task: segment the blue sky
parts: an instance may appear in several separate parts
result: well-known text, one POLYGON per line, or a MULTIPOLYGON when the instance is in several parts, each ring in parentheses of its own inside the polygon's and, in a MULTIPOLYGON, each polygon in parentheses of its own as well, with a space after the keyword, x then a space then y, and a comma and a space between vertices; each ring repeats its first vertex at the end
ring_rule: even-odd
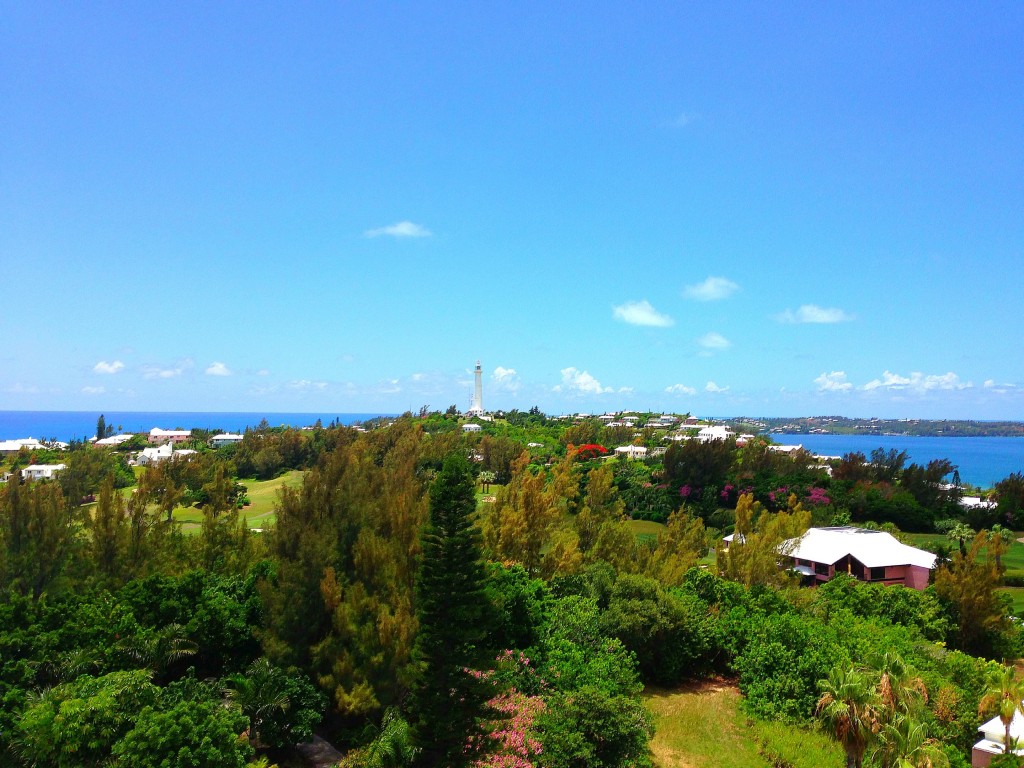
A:
POLYGON ((415 3, 0 3, 0 265, 6 290, 0 320, 0 409, 382 411, 469 405, 473 363, 483 361, 485 406, 562 412, 644 408, 711 414, 1024 418, 1024 322, 1020 305, 1024 243, 1024 10, 1020 3, 703 4, 415 3))

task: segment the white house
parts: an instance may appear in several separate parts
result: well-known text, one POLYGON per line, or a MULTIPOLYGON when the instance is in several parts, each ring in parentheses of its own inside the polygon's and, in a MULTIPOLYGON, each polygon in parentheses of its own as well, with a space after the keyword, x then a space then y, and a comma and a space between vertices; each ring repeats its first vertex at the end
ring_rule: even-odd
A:
POLYGON ((792 560, 793 569, 807 576, 813 576, 816 583, 827 581, 838 573, 846 573, 859 580, 887 585, 901 585, 920 590, 928 586, 930 571, 935 567, 936 555, 904 544, 886 532, 848 526, 838 527, 810 528, 802 537, 784 542, 779 552, 792 560))
POLYGON ((642 459, 647 456, 648 450, 645 446, 627 445, 614 448, 614 453, 618 456, 625 456, 632 459, 642 459))
POLYGON ((735 433, 725 425, 709 425, 701 428, 696 438, 704 442, 718 440, 727 440, 734 437, 735 433))
POLYGON ((23 479, 31 480, 52 479, 55 473, 65 469, 66 464, 40 465, 34 464, 26 467, 21 470, 23 479))
POLYGON ((118 434, 106 438, 95 440, 92 444, 97 447, 115 447, 131 439, 135 435, 131 434, 118 434))
POLYGON ((213 448, 219 448, 228 445, 232 445, 240 443, 244 438, 244 436, 240 434, 226 433, 221 433, 210 438, 209 443, 213 448))
POLYGON ((471 423, 467 423, 462 425, 462 430, 466 433, 474 433, 479 432, 483 429, 479 424, 471 423))
MULTIPOLYGON (((997 716, 988 721, 979 727, 980 740, 973 746, 971 768, 987 768, 994 756, 1004 752, 1005 735, 1006 731, 1001 719, 997 716)), ((1010 737, 1012 742, 1024 745, 1024 717, 1016 710, 1010 725, 1010 737)), ((1024 748, 1019 747, 1012 750, 1016 756, 1024 756, 1024 748)))
POLYGON ((193 455, 197 452, 190 449, 174 450, 171 443, 167 443, 157 447, 152 447, 143 449, 136 459, 136 464, 143 466, 158 463, 167 459, 193 455))
POLYGON ((23 447, 29 450, 36 450, 43 449, 45 446, 36 439, 30 437, 28 438, 0 441, 0 455, 8 455, 18 453, 23 447))

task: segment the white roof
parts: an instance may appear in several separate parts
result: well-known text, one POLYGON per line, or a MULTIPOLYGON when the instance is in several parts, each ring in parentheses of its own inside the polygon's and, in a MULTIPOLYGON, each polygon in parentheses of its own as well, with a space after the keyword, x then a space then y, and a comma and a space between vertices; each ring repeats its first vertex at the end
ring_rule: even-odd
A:
POLYGON ((0 451, 11 452, 16 452, 25 447, 31 450, 36 450, 44 447, 37 439, 29 438, 0 441, 0 451))
POLYGON ((244 439, 244 436, 240 434, 230 433, 223 433, 212 436, 210 439, 212 441, 221 441, 228 440, 239 441, 244 439))
POLYGON ((165 430, 158 427, 155 427, 150 430, 150 436, 191 436, 191 430, 165 430))
MULTIPOLYGON (((1005 728, 1000 718, 996 716, 980 726, 978 730, 986 740, 997 742, 1000 746, 1003 744, 1005 736, 1005 728)), ((1024 741, 1024 719, 1019 711, 1015 711, 1010 727, 1010 733, 1011 739, 1024 741)))
POLYGON ((818 563, 833 564, 847 555, 851 555, 866 567, 870 568, 887 566, 910 565, 932 569, 935 565, 936 556, 932 553, 903 544, 886 532, 850 527, 810 528, 801 539, 790 539, 782 545, 782 551, 791 557, 818 563))
POLYGON ((66 468, 66 464, 33 464, 25 467, 23 471, 27 472, 30 471, 35 471, 50 472, 62 470, 66 468))
POLYGON ((94 441, 94 445, 103 446, 111 446, 118 445, 131 439, 135 435, 129 434, 120 434, 94 441))

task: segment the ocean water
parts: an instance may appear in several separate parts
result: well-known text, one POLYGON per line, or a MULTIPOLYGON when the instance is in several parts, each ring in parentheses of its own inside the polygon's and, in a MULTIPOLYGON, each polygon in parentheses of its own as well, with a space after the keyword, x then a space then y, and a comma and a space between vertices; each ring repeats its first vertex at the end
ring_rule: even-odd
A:
POLYGON ((947 459, 957 466, 962 481, 984 488, 990 488, 1010 474, 1016 472, 1024 472, 1024 437, 924 437, 869 435, 810 435, 772 434, 771 438, 777 443, 792 445, 799 444, 813 453, 831 456, 840 456, 857 450, 868 456, 875 449, 906 451, 912 463, 923 464, 936 459, 947 459))
MULTIPOLYGON (((118 431, 129 433, 148 433, 154 426, 165 429, 190 428, 214 429, 229 432, 241 432, 248 426, 256 427, 264 418, 272 426, 300 427, 314 425, 319 418, 325 426, 335 420, 348 425, 391 414, 353 413, 164 412, 103 412, 106 423, 118 431)), ((97 411, 0 411, 0 440, 16 439, 29 437, 66 441, 86 439, 96 434, 97 421, 102 412, 97 411)))

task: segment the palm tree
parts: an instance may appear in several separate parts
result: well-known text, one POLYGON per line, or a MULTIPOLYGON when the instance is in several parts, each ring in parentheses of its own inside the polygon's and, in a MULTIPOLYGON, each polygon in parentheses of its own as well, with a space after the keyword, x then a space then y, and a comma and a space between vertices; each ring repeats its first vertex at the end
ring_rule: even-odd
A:
POLYGON ((228 677, 229 686, 225 691, 226 696, 237 704, 250 721, 250 740, 255 748, 264 747, 259 736, 265 724, 278 714, 285 712, 290 706, 289 698, 281 688, 281 673, 275 674, 275 669, 265 657, 261 657, 251 664, 244 674, 239 672, 228 677))
POLYGON ((927 690, 923 681, 897 654, 886 652, 873 660, 872 667, 879 675, 877 690, 881 704, 892 715, 914 715, 927 700, 927 690))
POLYGON ((862 768, 864 755, 877 723, 876 694, 871 681, 867 675, 854 669, 835 667, 827 679, 819 682, 822 693, 817 705, 817 714, 842 745, 846 753, 847 768, 862 768))
POLYGON ((878 734, 879 745, 871 755, 881 768, 948 768, 949 762, 938 741, 928 737, 927 725, 911 716, 897 714, 878 734))
POLYGON ((390 708, 384 713, 379 733, 366 749, 364 756, 366 768, 401 768, 412 764, 417 752, 412 745, 409 724, 395 708, 390 708))
POLYGON ((1024 716, 1024 683, 1017 678, 1013 667, 1005 666, 992 671, 987 682, 986 691, 979 703, 979 715, 983 716, 996 711, 1005 729, 1004 744, 1004 753, 1009 754, 1013 748, 1010 732, 1015 713, 1019 712, 1024 716))
POLYGON ((994 560, 999 573, 1003 574, 1002 556, 1016 540, 1016 534, 1012 531, 997 523, 990 528, 989 535, 991 544, 990 551, 994 556, 994 560))
POLYGON ((188 636, 184 627, 176 623, 171 623, 160 629, 137 636, 121 644, 122 649, 143 668, 148 669, 161 676, 174 664, 197 653, 197 645, 188 636))

